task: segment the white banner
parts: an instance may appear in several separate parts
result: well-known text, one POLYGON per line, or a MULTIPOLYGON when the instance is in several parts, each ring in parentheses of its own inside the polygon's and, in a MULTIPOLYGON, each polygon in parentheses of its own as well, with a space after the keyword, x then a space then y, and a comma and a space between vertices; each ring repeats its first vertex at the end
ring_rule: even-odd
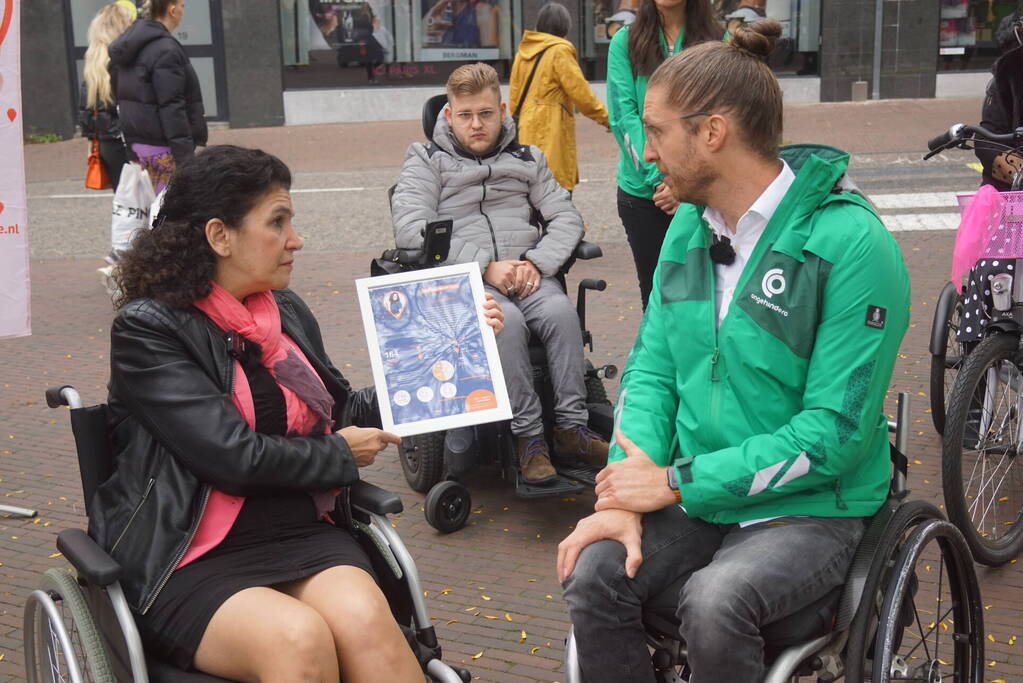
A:
POLYGON ((30 335, 31 331, 30 318, 29 259, 27 232, 27 210, 22 123, 20 67, 20 0, 0 0, 0 338, 30 335))

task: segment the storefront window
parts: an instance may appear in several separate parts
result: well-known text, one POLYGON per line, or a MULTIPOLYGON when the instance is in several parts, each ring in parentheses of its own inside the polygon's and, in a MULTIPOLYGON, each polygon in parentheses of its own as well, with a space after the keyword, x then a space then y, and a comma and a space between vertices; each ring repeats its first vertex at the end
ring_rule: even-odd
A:
POLYGON ((510 0, 370 0, 362 2, 322 2, 318 0, 279 0, 281 18, 283 59, 286 67, 284 82, 286 89, 380 85, 443 84, 452 70, 462 63, 479 60, 496 63, 505 73, 513 55, 510 0))
POLYGON ((939 70, 987 70, 1003 51, 1023 44, 1023 28, 1019 27, 1022 3, 1015 0, 940 0, 939 48, 939 70))

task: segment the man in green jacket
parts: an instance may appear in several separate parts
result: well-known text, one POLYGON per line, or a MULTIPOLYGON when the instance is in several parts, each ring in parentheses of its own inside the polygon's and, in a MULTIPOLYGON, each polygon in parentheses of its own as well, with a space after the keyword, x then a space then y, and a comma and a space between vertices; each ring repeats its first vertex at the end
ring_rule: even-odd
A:
POLYGON ((621 382, 617 408, 618 442, 598 479, 596 513, 582 520, 559 547, 558 568, 574 628, 585 681, 654 681, 641 621, 642 605, 672 586, 679 587, 677 613, 695 683, 710 681, 760 682, 765 672, 761 626, 786 617, 842 585, 865 522, 885 500, 889 482, 889 451, 883 402, 900 342, 908 325, 909 283, 899 248, 862 195, 843 190, 848 155, 828 147, 794 146, 781 151, 782 99, 778 82, 762 60, 781 29, 774 20, 738 29, 731 44, 704 43, 668 60, 652 76, 645 102, 646 156, 670 178, 680 205, 662 249, 649 304, 621 382))

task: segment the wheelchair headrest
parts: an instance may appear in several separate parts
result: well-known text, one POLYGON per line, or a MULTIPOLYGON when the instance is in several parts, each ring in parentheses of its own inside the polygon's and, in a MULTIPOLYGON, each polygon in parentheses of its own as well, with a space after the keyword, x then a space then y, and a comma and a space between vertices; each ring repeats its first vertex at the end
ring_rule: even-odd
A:
POLYGON ((447 95, 445 93, 433 96, 426 101, 423 107, 422 114, 422 122, 424 134, 427 139, 432 141, 434 129, 438 118, 447 102, 447 95))

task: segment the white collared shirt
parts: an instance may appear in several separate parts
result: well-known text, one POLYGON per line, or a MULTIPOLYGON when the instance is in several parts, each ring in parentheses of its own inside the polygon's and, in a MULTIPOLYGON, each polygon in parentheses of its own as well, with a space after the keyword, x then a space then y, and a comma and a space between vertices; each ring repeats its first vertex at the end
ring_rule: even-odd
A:
POLYGON ((732 234, 718 211, 709 207, 705 209, 703 216, 716 235, 729 238, 736 255, 734 262, 730 265, 715 263, 715 298, 718 328, 726 315, 742 272, 765 228, 795 179, 795 175, 786 162, 782 159, 782 168, 778 175, 737 222, 735 235, 732 234))

